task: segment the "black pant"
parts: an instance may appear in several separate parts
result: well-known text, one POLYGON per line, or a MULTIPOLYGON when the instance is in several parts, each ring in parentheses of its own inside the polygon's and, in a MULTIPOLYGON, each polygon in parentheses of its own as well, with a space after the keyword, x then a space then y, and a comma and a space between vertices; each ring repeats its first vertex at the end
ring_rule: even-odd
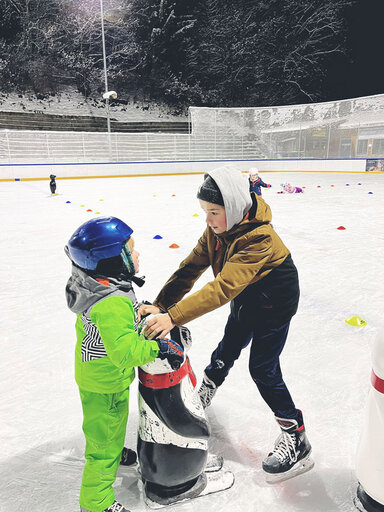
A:
POLYGON ((272 328, 246 324, 235 320, 233 316, 229 315, 223 338, 212 355, 210 364, 205 369, 206 374, 218 387, 222 384, 243 349, 252 341, 249 363, 249 371, 263 398, 275 415, 282 418, 294 419, 298 418, 299 413, 283 380, 279 359, 287 338, 290 321, 276 328, 272 328))

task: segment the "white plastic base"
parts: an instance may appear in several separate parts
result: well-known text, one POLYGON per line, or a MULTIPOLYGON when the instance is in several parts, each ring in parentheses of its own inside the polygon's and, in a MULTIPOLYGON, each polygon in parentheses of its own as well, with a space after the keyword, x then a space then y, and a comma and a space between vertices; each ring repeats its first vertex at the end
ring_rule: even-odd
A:
POLYGON ((181 495, 173 497, 163 501, 163 503, 159 503, 150 499, 146 495, 144 498, 145 504, 152 509, 160 509, 170 505, 172 505, 183 502, 189 501, 196 498, 228 489, 233 486, 234 480, 234 475, 230 471, 220 470, 219 471, 209 472, 205 472, 201 475, 193 488, 181 495))
POLYGON ((206 466, 204 471, 207 472, 216 472, 222 469, 224 461, 223 457, 215 454, 208 453, 208 456, 206 466))

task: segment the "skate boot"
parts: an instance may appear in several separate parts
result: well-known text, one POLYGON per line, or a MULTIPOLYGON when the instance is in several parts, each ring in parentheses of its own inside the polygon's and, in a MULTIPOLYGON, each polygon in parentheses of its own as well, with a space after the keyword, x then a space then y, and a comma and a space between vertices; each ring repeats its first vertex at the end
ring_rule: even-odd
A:
POLYGON ((276 418, 282 432, 277 439, 273 451, 263 460, 262 467, 266 474, 266 481, 270 484, 288 479, 308 471, 314 466, 314 462, 309 458, 311 451, 311 446, 306 435, 301 413, 299 422, 293 419, 276 418))
POLYGON ((137 457, 136 452, 128 448, 124 447, 122 451, 120 465, 127 466, 131 466, 137 462, 137 457))
MULTIPOLYGON (((124 508, 121 504, 116 501, 114 501, 114 503, 109 507, 102 512, 130 512, 128 509, 124 508)), ((86 509, 82 507, 80 507, 80 512, 91 512, 86 509)))
POLYGON ((202 404, 204 409, 210 405, 213 398, 217 390, 217 387, 215 383, 207 377, 207 376, 204 372, 204 375, 202 383, 198 392, 202 404))

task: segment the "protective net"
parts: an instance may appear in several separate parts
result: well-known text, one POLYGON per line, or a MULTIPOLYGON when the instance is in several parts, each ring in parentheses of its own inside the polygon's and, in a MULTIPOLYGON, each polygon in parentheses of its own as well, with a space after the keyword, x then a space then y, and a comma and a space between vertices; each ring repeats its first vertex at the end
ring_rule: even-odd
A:
POLYGON ((197 154, 200 148, 204 148, 204 153, 207 158, 259 159, 316 158, 364 158, 384 155, 384 95, 375 96, 315 104, 269 107, 265 108, 190 108, 193 144, 197 154))
POLYGON ((206 108, 190 107, 190 133, 132 133, 114 132, 110 134, 103 132, 66 132, 30 130, 0 130, 0 163, 25 163, 95 162, 172 161, 310 159, 384 158, 384 94, 367 97, 325 103, 261 108, 206 108))

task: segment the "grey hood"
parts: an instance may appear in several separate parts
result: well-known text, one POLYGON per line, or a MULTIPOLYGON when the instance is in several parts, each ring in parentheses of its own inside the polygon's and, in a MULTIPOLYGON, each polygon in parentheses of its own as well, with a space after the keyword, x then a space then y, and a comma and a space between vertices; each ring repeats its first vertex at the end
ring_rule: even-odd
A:
POLYGON ((72 274, 67 283, 65 292, 66 296, 67 304, 70 310, 76 314, 81 314, 87 311, 97 302, 106 297, 112 295, 119 295, 128 296, 134 304, 135 296, 130 282, 120 282, 116 283, 113 279, 109 279, 109 287, 100 283, 79 268, 73 265, 72 268, 72 274))
POLYGON ((247 177, 245 177, 239 169, 231 166, 222 166, 206 173, 212 177, 216 183, 223 197, 227 223, 227 231, 237 224, 239 224, 250 209, 252 205, 252 201, 249 190, 249 185, 247 177))

